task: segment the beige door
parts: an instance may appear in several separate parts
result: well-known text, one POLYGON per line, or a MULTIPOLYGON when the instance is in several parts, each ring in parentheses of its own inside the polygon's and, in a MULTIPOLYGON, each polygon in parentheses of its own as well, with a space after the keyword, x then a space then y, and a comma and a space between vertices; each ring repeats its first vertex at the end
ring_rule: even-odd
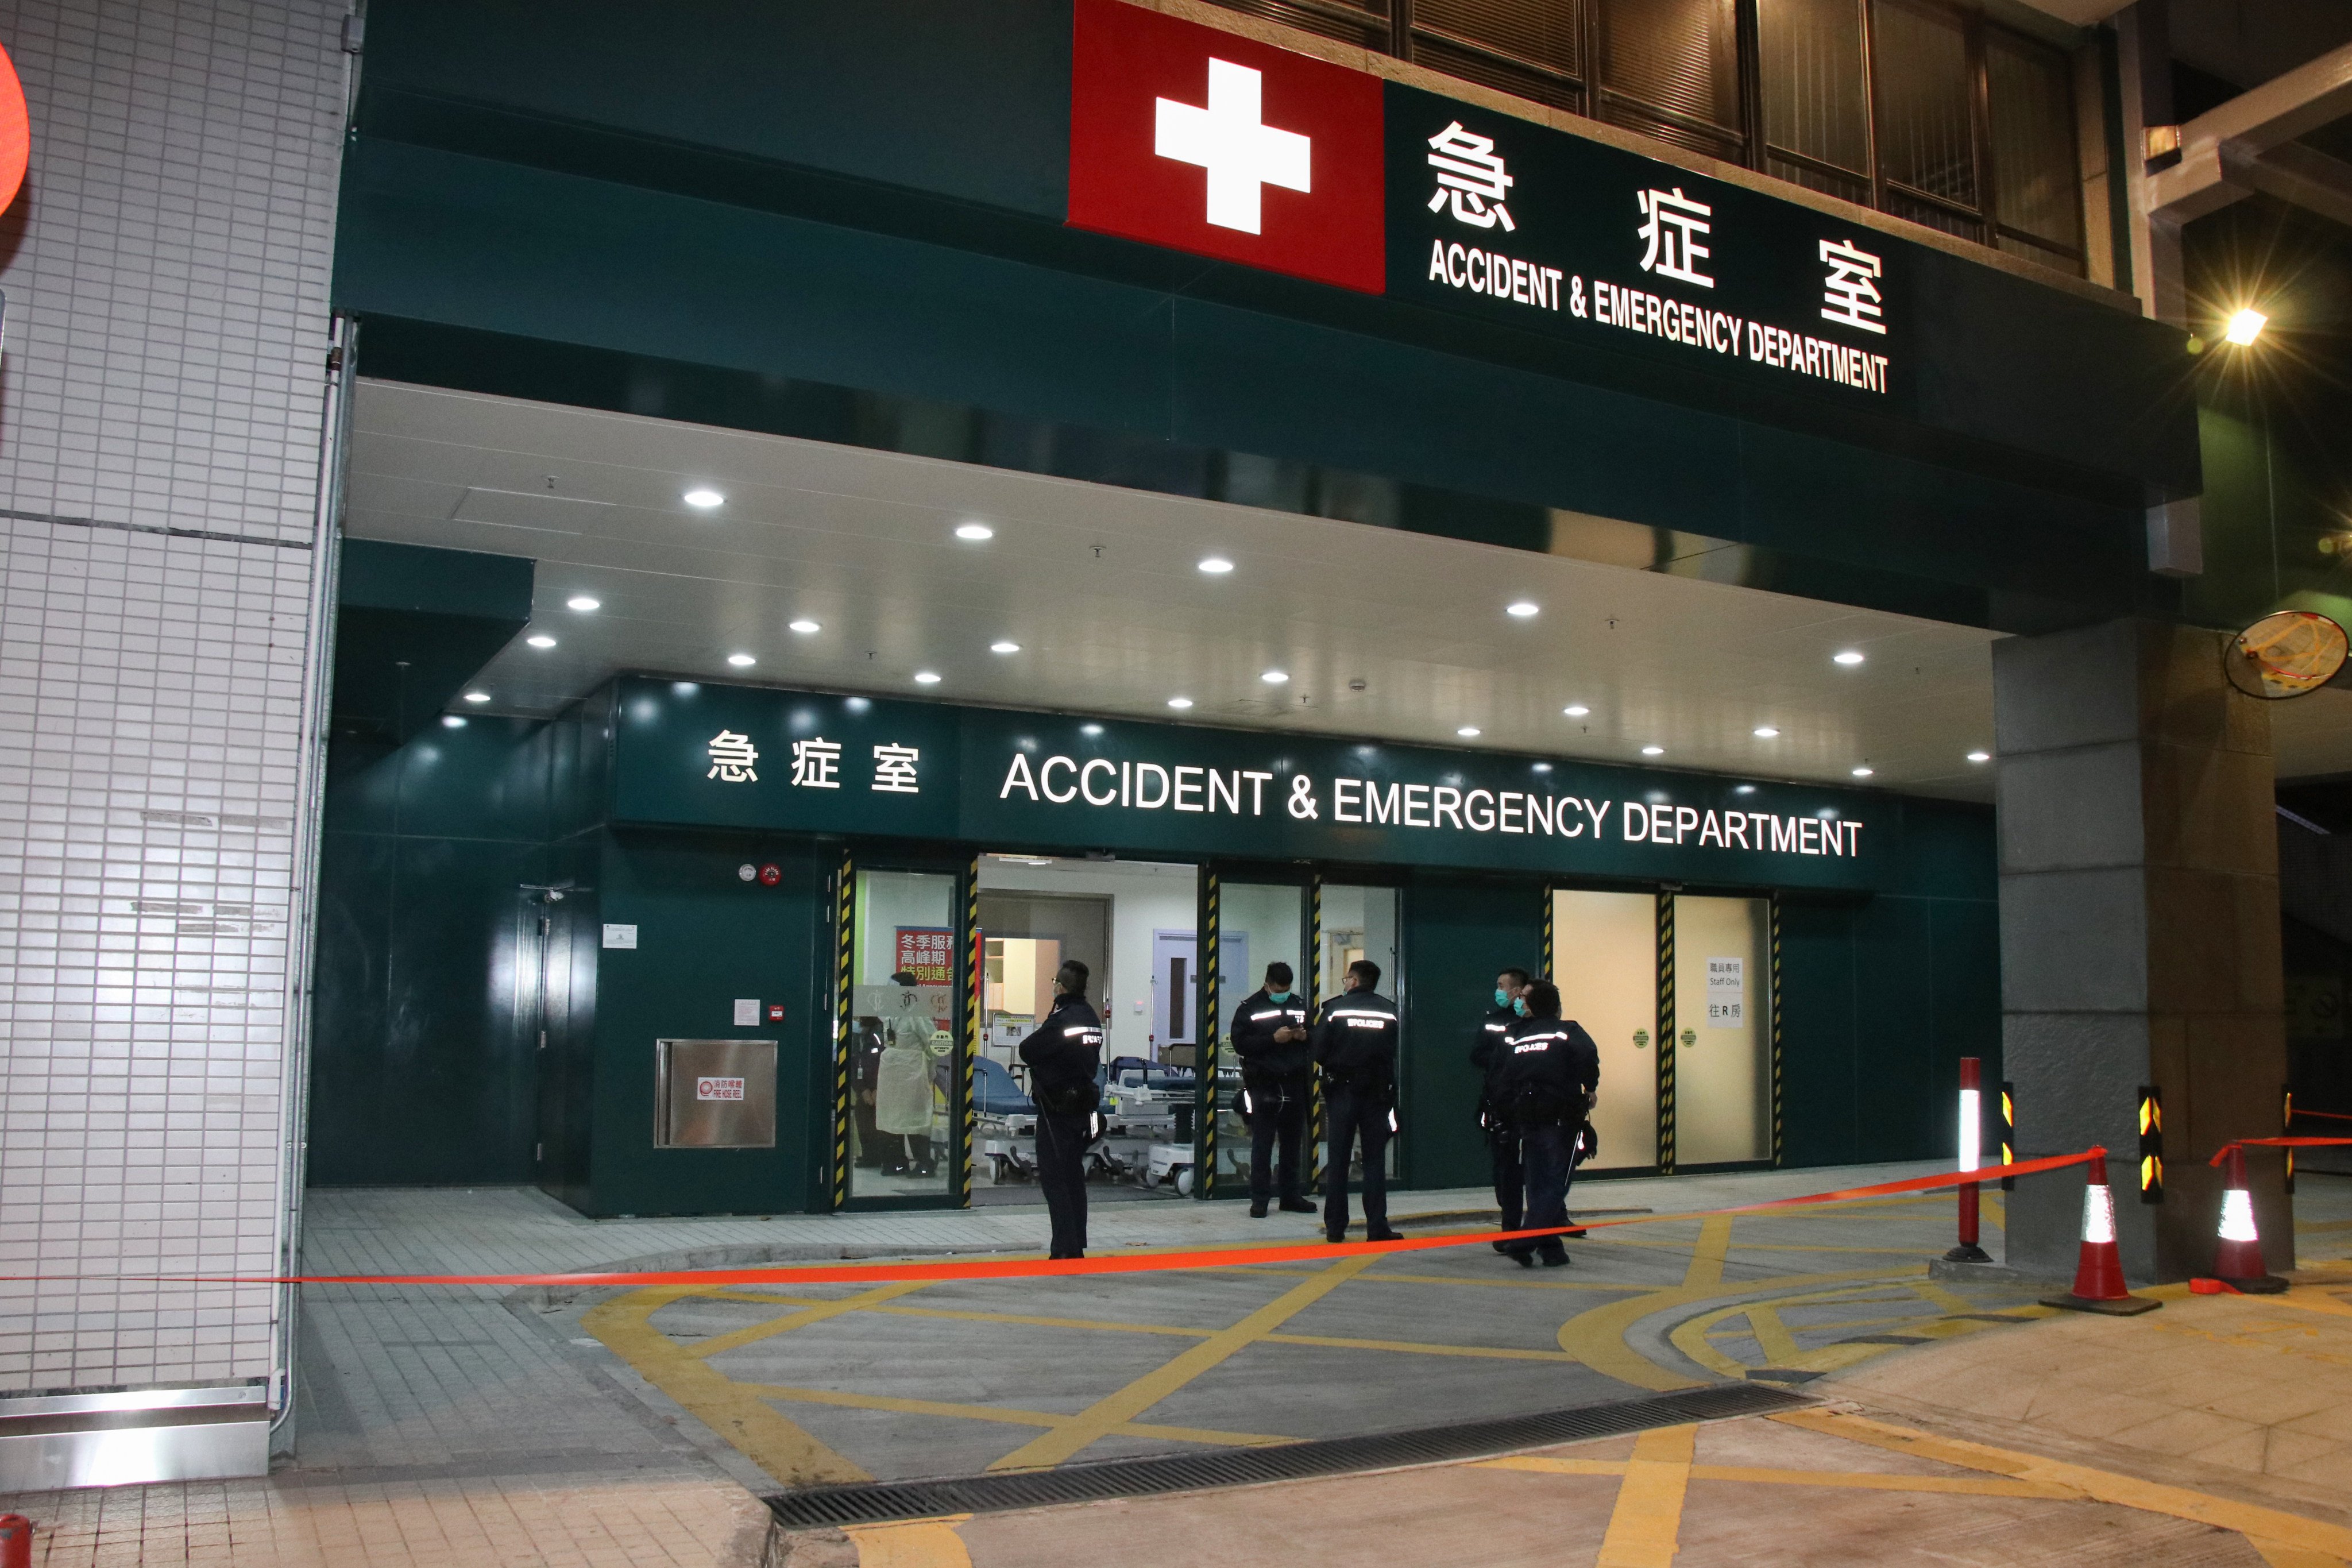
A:
POLYGON ((1676 1163, 1678 1166, 1769 1160, 1771 1156, 1769 1110, 1769 905, 1761 899, 1677 896, 1675 911, 1676 1057, 1676 1163))
POLYGON ((1654 1033, 1656 1019, 1656 900, 1651 894, 1554 890, 1553 977, 1561 990, 1564 1016, 1580 1023, 1599 1047, 1601 1075, 1592 1121, 1601 1143, 1594 1169, 1648 1167, 1656 1163, 1656 1097, 1654 1033))

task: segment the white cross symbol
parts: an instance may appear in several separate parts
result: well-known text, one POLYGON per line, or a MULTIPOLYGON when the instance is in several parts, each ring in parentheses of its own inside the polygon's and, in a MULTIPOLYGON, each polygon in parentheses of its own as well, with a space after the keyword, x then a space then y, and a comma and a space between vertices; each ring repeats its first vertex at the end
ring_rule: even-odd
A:
POLYGON ((1164 98, 1156 99, 1156 154, 1207 170, 1207 222, 1254 235, 1261 232, 1261 185, 1271 184, 1303 193, 1309 192, 1310 138, 1262 124, 1262 72, 1213 58, 1209 62, 1208 107, 1204 109, 1164 98))

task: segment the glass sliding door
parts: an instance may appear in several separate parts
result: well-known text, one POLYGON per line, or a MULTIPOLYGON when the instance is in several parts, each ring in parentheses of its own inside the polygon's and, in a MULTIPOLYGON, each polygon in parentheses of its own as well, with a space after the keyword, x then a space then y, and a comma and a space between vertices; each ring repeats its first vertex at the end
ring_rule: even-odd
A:
POLYGON ((866 868, 857 868, 850 928, 848 1016, 843 1043, 850 1062, 849 1198, 943 1198, 961 1192, 959 1126, 962 1089, 959 1050, 960 979, 965 938, 955 874, 866 868))
POLYGON ((1676 1058, 1676 1163, 1678 1166, 1769 1161, 1772 1157, 1769 1105, 1769 905, 1761 898, 1677 896, 1675 902, 1676 1058))
MULTIPOLYGON (((1251 1135, 1239 1108, 1242 1065, 1232 1046, 1231 1024, 1241 1001, 1261 987, 1267 964, 1279 962, 1291 967, 1294 989, 1303 994, 1307 983, 1306 963, 1307 890, 1299 886, 1219 880, 1216 973, 1206 991, 1201 1038, 1212 1044, 1213 1113, 1212 1182, 1212 1194, 1232 1196, 1245 1191, 1251 1135)), ((1302 1162, 1311 1169, 1311 1159, 1302 1152, 1302 1162)))
POLYGON ((1657 899, 1654 894, 1554 889, 1550 965, 1561 993, 1564 1016, 1580 1023, 1600 1048, 1600 1082, 1591 1121, 1600 1142, 1593 1169, 1647 1169, 1657 1163, 1657 1096, 1655 1032, 1657 1017, 1657 899))

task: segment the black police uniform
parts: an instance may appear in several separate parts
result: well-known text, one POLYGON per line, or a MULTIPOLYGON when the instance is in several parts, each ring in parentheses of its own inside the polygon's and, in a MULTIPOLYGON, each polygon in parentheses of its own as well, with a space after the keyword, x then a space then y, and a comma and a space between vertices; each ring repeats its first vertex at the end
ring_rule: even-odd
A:
POLYGON ((1348 1182, 1351 1152, 1360 1141, 1362 1148, 1363 1203, 1369 1237, 1376 1240, 1398 1238, 1386 1219, 1385 1151, 1394 1129, 1395 1085, 1400 1028, 1393 1001, 1369 990, 1355 990, 1324 1003, 1309 1041, 1313 1058, 1323 1073, 1327 1137, 1324 1219, 1328 1240, 1343 1241, 1349 1216, 1348 1182))
POLYGON ((1307 1209, 1299 1174, 1299 1147, 1305 1133, 1313 1058, 1305 1032, 1308 1009, 1295 992, 1277 1004, 1263 987, 1238 1005, 1228 1034, 1241 1064, 1243 1108, 1252 1133, 1250 1187, 1253 1215, 1263 1215, 1277 1184, 1285 1209, 1307 1209), (1285 1044, 1273 1038, 1277 1029, 1300 1028, 1300 1038, 1285 1044), (1278 1151, 1278 1174, 1271 1166, 1278 1151))
POLYGON ((1082 1258, 1087 1243, 1086 1149, 1094 1138, 1101 1089, 1096 1079, 1104 1037, 1099 1016, 1082 994, 1070 994, 1058 997, 1039 1027, 1021 1042, 1017 1053, 1030 1069, 1030 1096, 1037 1107, 1037 1163, 1039 1185, 1050 1214, 1051 1258, 1082 1258))
MULTIPOLYGON (((1490 1152, 1494 1187, 1500 1209, 1501 1229, 1507 1231, 1519 1228, 1523 1207, 1525 1172, 1517 1127, 1503 1113, 1496 1090, 1500 1066, 1506 1058, 1506 1036, 1522 1018, 1514 1007, 1494 1007, 1486 1015, 1470 1048, 1469 1060, 1483 1076, 1478 1118, 1490 1152)), ((1505 1250, 1507 1244, 1497 1242, 1495 1249, 1505 1250)))
MULTIPOLYGON (((1567 1226, 1566 1195, 1572 1172, 1574 1151, 1600 1076, 1597 1047, 1579 1024, 1556 1018, 1526 1018, 1508 1031, 1496 1086, 1500 1105, 1518 1131, 1526 1166, 1525 1226, 1531 1229, 1567 1226)), ((1561 1237, 1555 1235, 1538 1240, 1512 1242, 1507 1249, 1525 1265, 1539 1255, 1546 1265, 1565 1264, 1568 1258, 1561 1237)))

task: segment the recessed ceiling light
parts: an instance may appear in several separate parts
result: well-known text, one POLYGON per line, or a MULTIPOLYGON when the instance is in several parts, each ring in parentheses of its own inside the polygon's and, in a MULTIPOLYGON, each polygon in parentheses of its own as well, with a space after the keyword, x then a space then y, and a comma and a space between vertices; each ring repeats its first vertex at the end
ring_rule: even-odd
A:
POLYGON ((686 504, 699 510, 714 509, 723 504, 726 498, 723 493, 708 487, 697 487, 685 492, 682 499, 686 504))
POLYGON ((1769 739, 1777 738, 1780 732, 1776 727, 1769 726, 1759 726, 1752 731, 1755 737, 1761 739, 1769 739))
POLYGON ((1874 770, 1865 765, 1855 766, 1851 771, 1852 776, 1859 778, 1872 777, 1874 770))
POLYGON ((1230 560, 1221 556, 1213 555, 1202 560, 1198 564, 1198 569, 1206 574, 1223 574, 1231 573, 1234 568, 1234 563, 1230 560))
POLYGON ((1008 639, 1000 639, 991 645, 991 652, 1001 655, 1009 655, 1021 652, 1021 644, 1008 639))
POLYGON ((1081 732, 1089 736, 1097 736, 1103 733, 1103 726, 1098 723, 1090 722, 1081 726, 1081 732))
POLYGON ((789 623, 789 629, 796 634, 812 635, 821 630, 821 625, 814 620, 803 618, 794 620, 789 623))
POLYGON ((985 524, 974 521, 960 525, 954 531, 959 539, 973 542, 984 542, 993 537, 993 529, 985 524))
POLYGON ((443 726, 454 729, 466 727, 467 721, 465 717, 454 714, 443 715, 442 721, 443 726))
POLYGON ((1482 733, 1481 730, 1475 726, 1463 726, 1456 729, 1456 735, 1462 738, 1476 738, 1482 733))
POLYGON ((1262 682, 1271 685, 1280 685, 1287 683, 1290 678, 1286 672, 1279 669, 1268 669, 1262 673, 1261 678, 1262 682))
POLYGON ((1170 708, 1177 710, 1187 710, 1193 706, 1193 700, 1188 697, 1177 696, 1168 700, 1167 704, 1170 708))
POLYGON ((1664 755, 1664 748, 1655 745, 1648 745, 1641 748, 1641 754, 1647 756, 1664 755))
POLYGON ((1532 771, 1540 773, 1548 773, 1553 771, 1553 764, 1547 763, 1538 763, 1533 765, 1532 771))
POLYGON ((1507 606, 1507 614, 1517 618, 1530 618, 1539 614, 1539 606, 1530 601, 1517 601, 1507 606))
POLYGON ((1578 718, 1588 716, 1591 710, 1586 705, 1579 703, 1567 706, 1562 710, 1565 716, 1578 718))
POLYGON ((1756 786, 1752 784, 1745 784, 1736 786, 1735 794, 1746 795, 1755 794, 1756 786))
POLYGON ((1857 666, 1864 662, 1865 657, 1861 651, 1849 649, 1841 651, 1833 655, 1833 662, 1842 666, 1857 666))
POLYGON ((731 666, 738 668, 750 668, 757 663, 756 658, 747 653, 738 652, 729 656, 727 661, 731 666))
POLYGON ((541 649, 551 648, 557 646, 557 639, 545 634, 532 635, 526 639, 528 646, 541 649))
POLYGON ((1967 753, 1966 760, 1972 763, 1983 763, 1991 760, 1990 754, 1986 752, 1979 750, 1967 753))
POLYGON ((577 612, 592 612, 601 608, 601 601, 590 595, 579 595, 569 598, 566 602, 567 607, 577 612))
POLYGON ((938 673, 927 670, 915 672, 913 679, 917 684, 930 685, 939 683, 941 678, 938 673))
POLYGON ((475 704, 486 703, 491 700, 490 693, 477 690, 465 693, 464 700, 475 704))

